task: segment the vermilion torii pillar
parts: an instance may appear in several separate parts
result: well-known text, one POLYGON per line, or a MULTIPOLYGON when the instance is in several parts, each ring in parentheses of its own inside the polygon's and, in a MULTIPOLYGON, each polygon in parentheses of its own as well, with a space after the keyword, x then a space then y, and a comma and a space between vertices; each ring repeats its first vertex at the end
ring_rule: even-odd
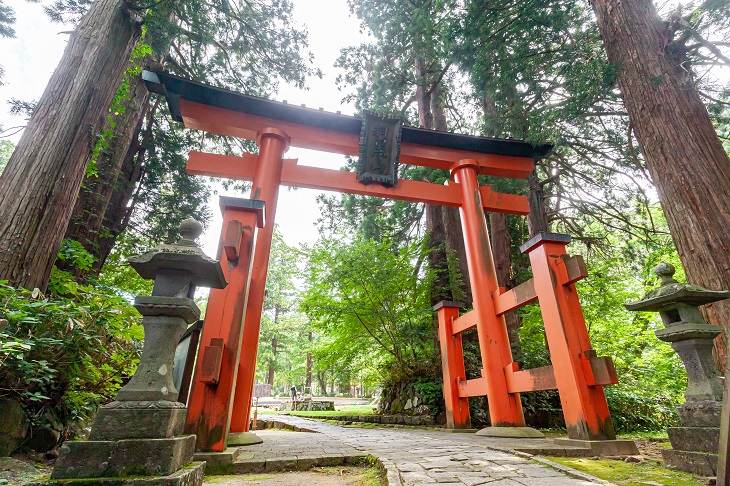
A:
POLYGON ((267 208, 269 221, 259 233, 256 242, 247 311, 244 322, 243 337, 245 347, 240 359, 230 432, 247 432, 249 429, 252 398, 261 319, 265 294, 265 287, 271 247, 283 161, 283 155, 289 147, 290 139, 284 132, 274 128, 266 128, 257 135, 259 151, 250 197, 263 200, 267 208))
MULTIPOLYGON (((597 357, 590 346, 573 283, 586 275, 581 259, 564 254, 563 246, 553 244, 549 236, 541 235, 541 242, 529 244, 535 278, 508 291, 497 287, 484 210, 521 215, 529 214, 525 196, 496 193, 477 183, 478 174, 525 179, 533 170, 535 160, 549 152, 550 146, 534 147, 524 142, 477 137, 405 127, 399 132, 400 163, 450 170, 453 180, 442 185, 410 180, 396 180, 386 186, 359 183, 355 173, 301 166, 294 160, 282 159, 288 145, 354 156, 359 155, 361 130, 369 130, 360 118, 297 107, 208 86, 163 73, 143 72, 149 89, 166 96, 174 118, 189 128, 258 141, 260 149, 259 155, 244 154, 240 157, 192 152, 186 169, 193 174, 253 181, 251 198, 265 201, 268 220, 257 236, 250 277, 250 290, 240 297, 246 310, 238 365, 226 379, 225 386, 200 379, 205 373, 194 378, 188 431, 199 433, 198 448, 205 451, 219 450, 227 444, 224 431, 248 431, 261 314, 279 184, 456 207, 460 209, 475 309, 459 317, 458 304, 448 303, 438 306, 445 395, 450 427, 469 428, 468 396, 488 396, 493 436, 501 433, 498 429, 524 427, 524 422, 519 393, 558 388, 571 438, 589 442, 614 438, 602 386, 618 382, 610 358, 597 357), (562 368, 550 366, 522 371, 512 359, 503 314, 535 300, 546 303, 542 310, 551 350, 562 368), (479 379, 465 378, 460 333, 471 328, 477 328, 483 370, 479 379), (205 405, 197 401, 195 389, 210 388, 204 395, 215 401, 215 410, 226 410, 207 422, 195 418, 205 414, 205 405), (542 247, 549 253, 540 258, 542 247)), ((226 332, 240 326, 238 318, 221 323, 221 329, 226 332)), ((210 345, 201 340, 201 356, 205 362, 210 345)), ((232 331, 224 346, 236 349, 232 331)), ((612 440, 612 452, 621 452, 612 440)))
POLYGON ((496 313, 492 296, 498 290, 498 286, 479 186, 477 180, 479 165, 475 160, 465 159, 454 164, 451 170, 452 177, 461 190, 460 214, 464 237, 470 283, 473 290, 473 312, 475 316, 481 357, 483 366, 482 375, 485 380, 490 419, 493 426, 510 426, 523 427, 525 423, 519 394, 509 392, 504 369, 513 362, 506 325, 503 316, 496 313))

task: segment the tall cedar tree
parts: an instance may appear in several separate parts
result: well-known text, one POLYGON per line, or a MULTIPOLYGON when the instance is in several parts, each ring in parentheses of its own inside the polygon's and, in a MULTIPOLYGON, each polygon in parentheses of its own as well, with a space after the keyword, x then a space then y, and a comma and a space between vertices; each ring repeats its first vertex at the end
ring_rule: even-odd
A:
MULTIPOLYGON (((447 109, 449 88, 448 80, 451 63, 446 60, 450 42, 451 14, 455 7, 453 2, 421 2, 369 0, 365 2, 349 2, 351 10, 360 20, 363 28, 369 30, 375 39, 374 43, 344 49, 337 63, 347 72, 337 80, 344 85, 357 86, 357 106, 361 108, 399 112, 406 116, 415 103, 418 127, 444 131, 448 130, 447 109)), ((429 265, 436 275, 432 291, 432 303, 444 300, 464 300, 468 307, 471 301, 465 251, 458 209, 426 204, 425 211, 426 228, 431 249, 428 258, 429 265), (453 279, 453 275, 462 275, 461 283, 453 279)), ((420 168, 407 168, 402 175, 410 178, 441 182, 448 177, 447 171, 424 170, 420 168)))
POLYGON ((140 36, 144 12, 125 0, 96 0, 70 38, 58 67, 52 76, 0 180, 0 279, 7 280, 13 285, 29 288, 45 288, 71 214, 90 155, 89 148, 94 145, 133 49, 140 36))
MULTIPOLYGON (((681 36, 675 38, 672 23, 661 20, 651 0, 592 0, 598 23, 609 60, 618 67, 618 83, 630 118, 655 185, 673 238, 689 281, 713 290, 730 289, 730 241, 727 230, 730 226, 730 160, 718 137, 686 63, 687 37, 681 36)), ((726 331, 730 330, 730 303, 726 301, 707 306, 709 320, 721 324, 726 331)), ((723 361, 724 346, 716 346, 723 361)))
MULTIPOLYGON (((294 27, 292 19, 292 4, 286 0, 259 0, 244 3, 216 0, 211 2, 189 1, 168 2, 154 6, 145 20, 151 53, 135 61, 147 69, 165 69, 182 76, 256 95, 265 95, 276 89, 279 79, 302 87, 307 76, 314 73, 303 50, 306 46, 306 31, 294 27)), ((135 219, 140 207, 156 212, 166 211, 172 216, 164 219, 171 221, 169 230, 177 227, 175 220, 191 215, 175 205, 162 207, 148 199, 156 191, 148 186, 156 177, 150 158, 163 156, 171 151, 174 140, 182 138, 175 127, 168 127, 168 131, 152 129, 162 106, 158 100, 151 100, 139 73, 133 73, 123 83, 127 96, 121 99, 121 108, 111 113, 114 134, 96 160, 96 173, 85 178, 65 238, 77 241, 96 258, 90 276, 85 269, 71 269, 78 278, 93 276, 99 272, 119 237, 135 219)), ((50 11, 52 18, 61 21, 73 21, 76 15, 75 2, 57 1, 50 11)), ((240 153, 241 147, 231 147, 236 143, 207 135, 204 139, 209 145, 208 150, 240 153)), ((135 230, 137 236, 160 232, 153 218, 135 230)), ((195 144, 177 149, 186 156, 190 149, 202 149, 203 139, 198 138, 195 144)), ((191 193, 189 199, 196 200, 191 193)))

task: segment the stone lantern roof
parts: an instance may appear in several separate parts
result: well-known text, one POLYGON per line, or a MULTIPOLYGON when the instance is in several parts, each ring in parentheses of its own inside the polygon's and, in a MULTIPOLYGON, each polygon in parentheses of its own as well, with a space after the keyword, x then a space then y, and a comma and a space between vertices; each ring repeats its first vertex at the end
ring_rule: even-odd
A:
POLYGON ((182 239, 176 243, 170 244, 162 244, 150 251, 143 254, 130 257, 128 262, 143 278, 156 280, 153 295, 171 295, 162 289, 158 289, 160 280, 166 280, 162 274, 173 272, 180 274, 188 274, 186 279, 193 290, 195 286, 215 288, 225 288, 227 283, 220 265, 218 261, 205 255, 195 240, 202 232, 202 225, 191 217, 180 223, 180 232, 182 239))
POLYGON ((646 293, 642 300, 625 304, 626 309, 633 311, 649 311, 660 312, 672 307, 682 304, 693 306, 699 306, 730 298, 730 291, 711 291, 695 285, 678 283, 673 277, 675 270, 673 265, 662 262, 654 268, 654 273, 662 279, 659 287, 646 293))

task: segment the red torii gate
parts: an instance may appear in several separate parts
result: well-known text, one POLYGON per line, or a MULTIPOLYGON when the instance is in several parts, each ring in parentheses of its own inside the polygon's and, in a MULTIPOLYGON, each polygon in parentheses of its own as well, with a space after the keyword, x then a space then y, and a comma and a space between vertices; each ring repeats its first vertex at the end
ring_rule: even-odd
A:
POLYGON ((222 198, 223 227, 218 255, 229 282, 227 289, 211 290, 188 407, 186 431, 197 435, 198 451, 224 451, 229 432, 248 432, 260 323, 279 186, 285 185, 460 207, 474 310, 459 317, 457 303, 444 302, 437 304, 448 428, 470 428, 468 397, 487 395, 492 427, 525 427, 519 392, 558 389, 570 440, 602 450, 635 450, 633 443, 616 440, 602 386, 618 382, 611 358, 597 357, 590 344, 574 283, 586 275, 583 259, 565 254, 568 236, 542 232, 520 248, 529 254, 535 278, 509 291, 497 287, 484 210, 522 215, 529 213, 526 197, 499 193, 478 185, 478 174, 524 179, 534 170, 534 160, 548 153, 550 146, 535 147, 520 141, 494 139, 403 127, 399 162, 449 170, 453 179, 443 185, 402 179, 393 187, 358 183, 355 173, 301 166, 282 155, 292 146, 358 156, 362 122, 360 118, 324 112, 232 92, 166 74, 146 71, 142 74, 150 91, 165 95, 174 119, 193 129, 258 141, 259 155, 245 154, 241 157, 191 152, 186 170, 192 174, 252 181, 251 199, 222 198), (513 361, 503 314, 536 300, 540 303, 553 366, 521 371, 513 361), (476 327, 483 366, 481 378, 466 380, 460 333, 476 327))

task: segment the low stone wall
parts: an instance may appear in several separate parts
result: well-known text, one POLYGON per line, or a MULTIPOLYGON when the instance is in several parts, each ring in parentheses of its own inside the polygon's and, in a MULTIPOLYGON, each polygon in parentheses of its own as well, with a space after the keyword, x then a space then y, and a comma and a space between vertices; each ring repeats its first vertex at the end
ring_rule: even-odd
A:
POLYGON ((325 401, 305 400, 293 402, 289 401, 282 402, 280 406, 280 411, 334 411, 334 401, 325 401))
POLYGON ((413 383, 404 383, 399 386, 387 390, 383 390, 381 398, 377 406, 377 413, 385 415, 389 415, 398 416, 402 415, 425 416, 434 415, 436 411, 431 410, 421 392, 415 387, 413 383))
POLYGON ((255 433, 256 430, 275 429, 279 429, 288 430, 296 432, 303 432, 314 433, 315 431, 310 429, 293 425, 283 422, 277 420, 267 419, 258 419, 254 422, 252 419, 250 426, 250 431, 255 433))
POLYGON ((404 415, 363 415, 357 416, 349 415, 329 416, 328 417, 299 415, 305 418, 312 418, 332 420, 347 422, 376 423, 381 424, 409 425, 420 426, 434 426, 435 422, 433 417, 429 415, 418 416, 404 415))

